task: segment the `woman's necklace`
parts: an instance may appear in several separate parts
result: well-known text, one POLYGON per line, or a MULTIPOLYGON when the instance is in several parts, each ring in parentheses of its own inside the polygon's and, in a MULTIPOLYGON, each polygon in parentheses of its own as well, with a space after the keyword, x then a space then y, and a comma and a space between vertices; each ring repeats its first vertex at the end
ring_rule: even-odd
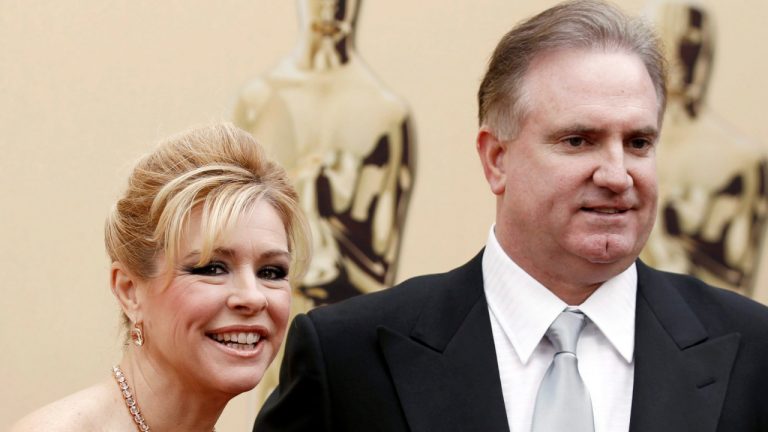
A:
MULTIPOLYGON (((139 431, 144 432, 149 432, 150 429, 145 420, 141 414, 136 398, 131 391, 126 378, 119 365, 114 365, 112 371, 131 415, 139 431)), ((216 432, 215 426, 212 432, 216 432)))
POLYGON ((139 431, 146 432, 151 431, 140 412, 138 405, 134 396, 131 391, 126 378, 119 366, 120 365, 115 365, 112 370, 115 378, 132 417, 137 426, 139 431))

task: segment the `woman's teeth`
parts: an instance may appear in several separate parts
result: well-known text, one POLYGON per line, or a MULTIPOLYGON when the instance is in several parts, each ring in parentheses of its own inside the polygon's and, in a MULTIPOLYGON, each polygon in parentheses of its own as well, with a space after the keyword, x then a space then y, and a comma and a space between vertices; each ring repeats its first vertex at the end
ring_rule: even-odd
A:
POLYGON ((238 349, 250 349, 254 348, 256 343, 261 339, 261 335, 253 332, 233 332, 231 333, 225 333, 209 334, 208 336, 212 339, 228 347, 238 349))

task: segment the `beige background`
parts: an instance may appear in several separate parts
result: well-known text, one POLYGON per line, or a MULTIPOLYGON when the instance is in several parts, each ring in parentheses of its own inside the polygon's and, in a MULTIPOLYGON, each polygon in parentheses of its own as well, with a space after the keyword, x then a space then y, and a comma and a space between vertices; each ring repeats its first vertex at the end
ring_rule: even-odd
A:
MULTIPOLYGON (((117 307, 108 289, 107 262, 102 243, 102 224, 108 209, 124 184, 131 162, 158 139, 193 125, 228 118, 237 91, 248 79, 269 68, 292 47, 296 36, 295 3, 285 0, 122 0, 84 0, 72 1, 0 0, 0 289, 0 424, 3 428, 36 407, 104 378, 119 355, 117 307)), ((486 186, 474 150, 476 91, 487 58, 499 37, 515 22, 554 2, 495 0, 369 0, 363 7, 358 40, 359 51, 384 82, 409 101, 414 113, 418 143, 418 176, 406 229, 399 280, 421 273, 444 270, 464 262, 482 246, 493 218, 494 202, 486 186)), ((768 39, 768 1, 733 0, 710 3, 719 24, 719 43, 710 103, 723 117, 746 134, 768 145, 768 127, 764 108, 768 95, 768 59, 762 42, 768 39)), ((220 421, 219 431, 249 431, 255 409, 249 395, 235 399, 220 421)), ((758 299, 768 303, 768 261, 766 257, 759 276, 758 299)), ((647 1, 625 0, 619 3, 634 12, 648 9, 647 1)))

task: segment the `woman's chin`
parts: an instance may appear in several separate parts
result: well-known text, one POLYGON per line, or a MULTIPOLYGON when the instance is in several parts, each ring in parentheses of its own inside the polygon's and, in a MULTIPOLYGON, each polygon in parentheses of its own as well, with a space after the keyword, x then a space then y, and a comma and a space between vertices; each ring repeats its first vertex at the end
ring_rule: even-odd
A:
POLYGON ((219 373, 212 386, 217 390, 222 393, 230 395, 234 397, 242 393, 247 392, 255 388, 261 380, 265 372, 260 370, 256 373, 252 370, 247 373, 242 373, 239 371, 232 371, 232 373, 219 373))
POLYGON ((219 383, 220 390, 227 393, 241 393, 253 389, 261 380, 274 357, 275 350, 269 339, 263 339, 254 346, 250 347, 233 347, 210 340, 206 349, 211 350, 205 357, 207 364, 204 368, 209 372, 200 377, 206 380, 206 375, 219 383))

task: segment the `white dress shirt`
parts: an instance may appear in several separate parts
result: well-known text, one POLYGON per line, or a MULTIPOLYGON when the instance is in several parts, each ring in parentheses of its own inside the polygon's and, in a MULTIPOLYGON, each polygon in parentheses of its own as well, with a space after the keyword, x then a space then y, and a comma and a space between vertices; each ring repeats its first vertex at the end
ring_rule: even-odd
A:
POLYGON ((488 304, 506 412, 511 432, 529 432, 537 393, 541 381, 554 356, 554 348, 544 334, 557 316, 568 307, 582 311, 588 319, 579 339, 577 350, 579 371, 590 393, 594 414, 595 432, 625 432, 629 430, 634 373, 634 339, 637 274, 634 264, 622 273, 607 281, 580 305, 567 305, 513 262, 498 243, 492 226, 482 261, 484 288, 488 304))

